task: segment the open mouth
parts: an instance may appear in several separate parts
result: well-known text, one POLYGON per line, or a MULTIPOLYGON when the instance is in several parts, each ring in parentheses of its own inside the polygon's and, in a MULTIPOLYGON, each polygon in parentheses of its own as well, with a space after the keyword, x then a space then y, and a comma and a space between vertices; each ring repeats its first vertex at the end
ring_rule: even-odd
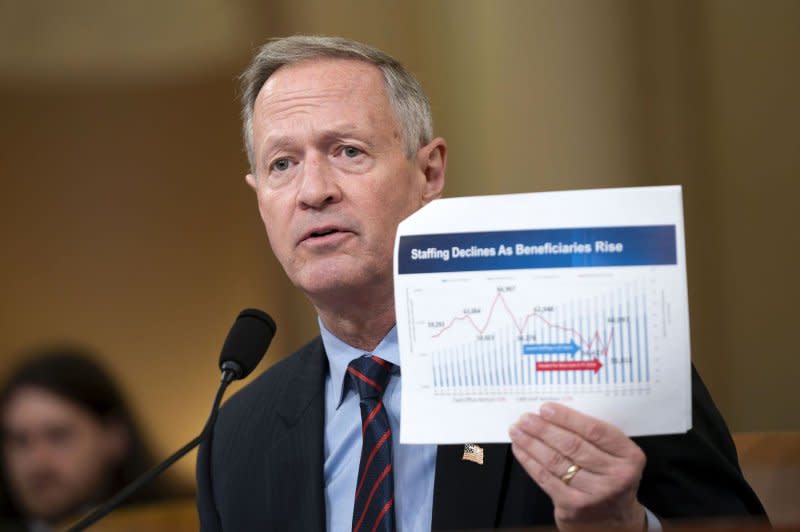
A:
POLYGON ((324 237, 333 233, 338 232, 338 230, 333 228, 329 228, 331 229, 327 229, 319 231, 315 231, 310 234, 308 238, 324 237))
POLYGON ((349 231, 333 226, 322 227, 316 228, 306 234, 302 240, 305 241, 315 241, 319 239, 322 243, 326 237, 331 237, 331 235, 342 234, 346 233, 349 231))

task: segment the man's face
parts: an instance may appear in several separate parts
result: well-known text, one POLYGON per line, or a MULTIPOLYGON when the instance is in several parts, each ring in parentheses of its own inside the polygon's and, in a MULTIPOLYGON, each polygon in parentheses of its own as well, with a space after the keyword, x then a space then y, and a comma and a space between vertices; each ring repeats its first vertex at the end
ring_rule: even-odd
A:
POLYGON ((316 59, 282 67, 271 76, 262 88, 255 103, 253 129, 256 176, 248 175, 248 182, 256 190, 260 212, 273 250, 293 283, 305 291, 313 301, 366 294, 383 297, 391 294, 392 252, 397 223, 440 194, 444 178, 445 149, 443 141, 436 139, 422 149, 410 161, 406 156, 404 140, 388 99, 382 75, 377 68, 364 62, 342 59, 316 59))
POLYGON ((13 393, 6 404, 2 419, 4 435, 3 446, 3 457, 13 498, 21 508, 26 517, 54 521, 64 517, 90 502, 94 502, 107 481, 110 468, 121 456, 124 446, 117 427, 104 425, 80 407, 46 390, 34 387, 22 387, 13 393))

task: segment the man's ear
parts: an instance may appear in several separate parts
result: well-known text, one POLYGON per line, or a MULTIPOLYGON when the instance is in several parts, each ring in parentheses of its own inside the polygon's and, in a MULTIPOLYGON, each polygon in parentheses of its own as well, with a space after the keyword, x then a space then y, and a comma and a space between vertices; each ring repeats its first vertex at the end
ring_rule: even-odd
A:
POLYGON ((257 181, 256 177, 252 174, 248 173, 246 176, 246 181, 249 186, 254 190, 258 189, 257 188, 257 181))
POLYGON ((423 202, 427 203, 441 196, 445 182, 445 176, 447 157, 447 146, 445 140, 438 136, 425 146, 420 149, 417 154, 417 162, 421 170, 425 177, 425 183, 423 193, 423 202))

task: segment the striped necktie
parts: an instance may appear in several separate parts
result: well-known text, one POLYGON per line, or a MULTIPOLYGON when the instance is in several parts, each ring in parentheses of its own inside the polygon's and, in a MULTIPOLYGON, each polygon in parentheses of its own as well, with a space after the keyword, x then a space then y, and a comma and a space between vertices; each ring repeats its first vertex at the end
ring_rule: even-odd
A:
POLYGON ((353 531, 392 531, 396 530, 394 514, 394 487, 392 465, 392 440, 388 417, 381 398, 388 382, 393 365, 375 356, 363 356, 352 361, 347 368, 359 394, 362 423, 362 447, 355 499, 353 518, 353 531))

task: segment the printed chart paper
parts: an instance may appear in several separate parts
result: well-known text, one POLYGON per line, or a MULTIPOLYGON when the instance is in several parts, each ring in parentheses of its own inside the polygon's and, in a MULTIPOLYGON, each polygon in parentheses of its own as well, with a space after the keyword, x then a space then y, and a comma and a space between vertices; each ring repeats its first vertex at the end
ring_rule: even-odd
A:
POLYGON ((434 201, 400 224, 395 245, 395 298, 403 384, 400 442, 409 443, 509 442, 508 429, 525 411, 537 412, 542 403, 554 400, 616 425, 630 436, 686 432, 691 426, 690 352, 683 216, 680 187, 645 187, 453 198, 434 201))

